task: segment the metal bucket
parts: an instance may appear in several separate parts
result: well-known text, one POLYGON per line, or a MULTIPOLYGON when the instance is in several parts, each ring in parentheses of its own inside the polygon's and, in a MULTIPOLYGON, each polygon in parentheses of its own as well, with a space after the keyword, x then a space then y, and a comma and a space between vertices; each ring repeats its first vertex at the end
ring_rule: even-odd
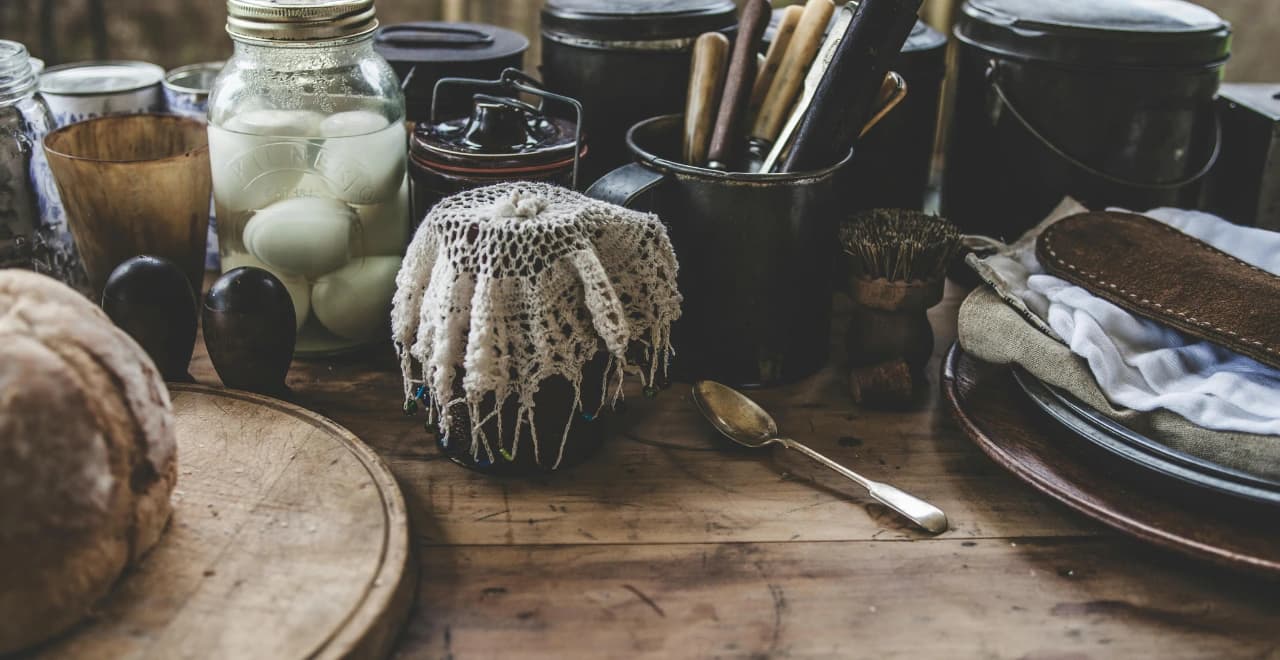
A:
POLYGON ((957 97, 943 184, 943 212, 967 232, 1013 239, 1040 220, 1067 194, 1092 207, 1118 206, 1141 209, 1163 206, 1194 207, 1199 197, 1199 182, 1217 157, 1220 134, 1212 103, 1229 50, 1230 26, 1210 11, 1180 0, 1087 0, 1033 3, 1022 0, 967 0, 955 29, 959 53, 957 97))
POLYGON ((690 166, 679 162, 682 115, 669 115, 641 121, 628 133, 628 144, 635 161, 604 176, 586 193, 599 199, 656 212, 666 225, 680 264, 679 289, 684 297, 682 318, 673 326, 674 374, 681 379, 711 379, 742 387, 774 385, 798 380, 814 373, 826 363, 830 342, 830 322, 838 223, 845 209, 837 189, 838 175, 850 157, 819 171, 781 174, 732 173, 690 166))

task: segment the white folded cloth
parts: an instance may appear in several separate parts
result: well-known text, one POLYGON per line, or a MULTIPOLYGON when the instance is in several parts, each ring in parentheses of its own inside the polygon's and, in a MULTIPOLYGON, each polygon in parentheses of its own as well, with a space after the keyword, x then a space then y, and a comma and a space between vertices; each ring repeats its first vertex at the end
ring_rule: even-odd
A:
MULTIPOLYGON (((1022 239, 1008 253, 986 259, 983 263, 1000 281, 994 282, 1004 295, 1015 297, 1077 355, 1085 359, 1103 392, 1114 405, 1140 411, 1167 409, 1202 427, 1218 430, 1280 436, 1280 370, 1265 366, 1252 359, 1134 315, 1063 280, 1045 273, 1035 256, 1033 240, 1022 239)), ((1144 213, 1272 274, 1280 274, 1280 234, 1260 229, 1241 227, 1204 212, 1162 208, 1144 213)), ((1258 305, 1277 305, 1280 300, 1259 300, 1258 305)), ((1037 235, 1048 223, 1032 231, 1037 235)))

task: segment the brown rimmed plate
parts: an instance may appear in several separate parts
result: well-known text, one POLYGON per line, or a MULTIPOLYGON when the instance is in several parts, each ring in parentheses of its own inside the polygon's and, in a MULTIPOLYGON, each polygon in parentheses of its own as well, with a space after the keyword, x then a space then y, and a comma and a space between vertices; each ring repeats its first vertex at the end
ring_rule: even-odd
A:
POLYGON ((1280 529, 1274 508, 1220 495, 1138 467, 1080 439, 1044 412, 1024 394, 1008 367, 984 363, 966 354, 958 345, 952 347, 943 365, 942 390, 956 421, 969 438, 993 460, 1030 486, 1075 510, 1122 533, 1188 556, 1255 573, 1280 577, 1280 529))

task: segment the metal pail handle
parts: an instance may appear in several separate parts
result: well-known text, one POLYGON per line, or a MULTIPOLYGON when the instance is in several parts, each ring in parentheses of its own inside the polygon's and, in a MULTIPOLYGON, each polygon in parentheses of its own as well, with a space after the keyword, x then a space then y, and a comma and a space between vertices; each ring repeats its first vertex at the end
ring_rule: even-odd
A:
POLYGON ((1112 183, 1133 187, 1152 189, 1175 189, 1184 187, 1201 179, 1209 173, 1217 162, 1221 154, 1222 144, 1222 127, 1220 115, 1214 111, 1214 134, 1213 149, 1204 165, 1190 175, 1171 182, 1141 182, 1115 176, 1087 164, 1071 155, 1055 144, 1032 124, 1013 104, 999 82, 999 64, 993 59, 989 63, 986 73, 987 81, 1003 105, 1025 130, 1061 159, 1089 174, 1112 183))

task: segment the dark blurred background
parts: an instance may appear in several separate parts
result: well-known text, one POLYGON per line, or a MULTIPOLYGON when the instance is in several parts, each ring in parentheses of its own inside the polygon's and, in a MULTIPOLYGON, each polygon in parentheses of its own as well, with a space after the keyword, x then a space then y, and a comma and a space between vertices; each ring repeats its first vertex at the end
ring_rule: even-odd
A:
MULTIPOLYGON (((53 64, 88 59, 136 59, 154 62, 168 68, 188 63, 226 58, 232 47, 224 32, 225 4, 216 0, 0 0, 0 37, 25 43, 34 54, 53 64)), ((1280 82, 1280 58, 1269 50, 1271 42, 1280 36, 1280 4, 1275 0, 1200 0, 1235 25, 1234 55, 1225 72, 1229 81, 1280 82)), ((378 15, 384 24, 417 20, 463 20, 487 22, 510 27, 536 38, 539 10, 543 0, 377 0, 378 15)), ((945 30, 956 3, 952 0, 926 0, 925 16, 934 26, 945 30)), ((538 60, 537 38, 533 39, 527 67, 535 67, 538 60)), ((776 7, 791 3, 785 0, 775 0, 776 7)))

